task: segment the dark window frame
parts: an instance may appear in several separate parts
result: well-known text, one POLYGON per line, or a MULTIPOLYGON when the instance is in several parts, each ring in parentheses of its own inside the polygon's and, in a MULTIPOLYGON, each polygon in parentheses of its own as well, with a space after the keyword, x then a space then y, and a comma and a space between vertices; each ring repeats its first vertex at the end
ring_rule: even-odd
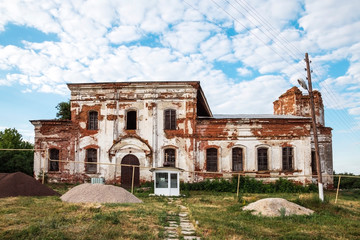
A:
POLYGON ((264 147, 260 147, 258 148, 257 149, 257 155, 258 171, 264 171, 268 170, 269 167, 268 148, 264 147))
POLYGON ((137 110, 131 109, 130 109, 126 111, 126 130, 136 130, 137 128, 137 110))
POLYGON ((97 164, 89 164, 89 162, 97 163, 98 158, 97 153, 98 152, 97 149, 93 148, 90 148, 86 149, 86 162, 85 169, 86 173, 93 174, 97 173, 97 164))
POLYGON ((98 112, 94 110, 92 110, 88 112, 88 130, 98 130, 98 112))
POLYGON ((283 147, 282 150, 282 169, 286 171, 290 171, 293 170, 294 151, 293 147, 283 147))
POLYGON ((166 166, 175 167, 176 161, 176 150, 173 148, 168 148, 164 149, 164 166, 166 166))
POLYGON ((311 152, 311 163, 312 173, 313 175, 317 175, 317 169, 316 158, 316 154, 315 150, 312 149, 311 152))
POLYGON ((244 152, 243 148, 239 147, 234 147, 232 150, 232 171, 243 171, 244 167, 243 166, 244 152))
POLYGON ((58 172, 59 170, 59 162, 57 161, 50 161, 51 160, 59 160, 60 154, 60 150, 56 148, 53 148, 49 149, 49 164, 48 168, 50 172, 58 172))
POLYGON ((207 149, 206 150, 206 171, 213 172, 218 172, 218 149, 216 148, 209 148, 207 149))
POLYGON ((174 109, 167 109, 165 110, 164 111, 164 129, 167 130, 176 130, 176 110, 174 109))

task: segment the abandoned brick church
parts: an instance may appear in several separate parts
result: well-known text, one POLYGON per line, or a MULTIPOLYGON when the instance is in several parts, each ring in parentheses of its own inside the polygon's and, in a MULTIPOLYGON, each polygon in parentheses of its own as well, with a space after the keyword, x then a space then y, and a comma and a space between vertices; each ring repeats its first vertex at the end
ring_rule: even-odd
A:
MULTIPOLYGON (((35 148, 46 150, 34 153, 34 173, 37 177, 43 168, 51 181, 72 182, 83 181, 93 178, 104 178, 107 183, 115 183, 130 184, 134 175, 135 186, 144 181, 151 181, 153 176, 149 169, 166 166, 175 167, 185 170, 181 175, 181 181, 200 181, 205 178, 222 177, 229 177, 234 173, 241 173, 271 181, 282 176, 293 176, 294 182, 309 183, 315 179, 311 175, 316 172, 314 161, 314 147, 312 139, 309 96, 305 95, 296 87, 291 88, 274 102, 274 114, 240 114, 218 115, 212 114, 199 81, 176 81, 162 82, 148 82, 82 83, 68 84, 71 94, 71 120, 32 120, 35 130, 35 148), (131 165, 139 166, 133 171, 131 165)), ((321 166, 325 186, 332 186, 331 176, 333 169, 331 128, 324 126, 324 109, 320 92, 314 91, 319 138, 321 166)))

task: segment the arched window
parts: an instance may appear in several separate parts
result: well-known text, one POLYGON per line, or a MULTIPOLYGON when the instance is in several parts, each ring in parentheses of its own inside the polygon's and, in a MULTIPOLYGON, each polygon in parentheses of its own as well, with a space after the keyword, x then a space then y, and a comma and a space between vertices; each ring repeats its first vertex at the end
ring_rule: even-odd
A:
POLYGON ((91 164, 93 163, 97 163, 97 149, 96 149, 91 148, 86 150, 86 162, 87 162, 85 166, 86 166, 86 173, 96 173, 97 171, 97 164, 91 164))
POLYGON ((176 167, 175 166, 175 149, 174 149, 169 148, 164 150, 164 166, 176 167))
POLYGON ((168 109, 164 111, 165 119, 164 124, 164 128, 167 130, 176 130, 176 110, 170 109, 168 109))
POLYGON ((283 170, 293 170, 293 148, 291 147, 283 147, 282 150, 282 156, 283 170))
POLYGON ((264 170, 268 170, 268 149, 266 148, 259 148, 257 149, 258 165, 258 170, 260 171, 264 170))
POLYGON ((243 171, 243 149, 238 147, 232 149, 232 171, 243 171))
POLYGON ((49 150, 50 159, 49 160, 49 171, 59 171, 59 162, 57 161, 52 161, 55 160, 59 160, 59 150, 57 149, 53 148, 49 150))
POLYGON ((90 111, 89 113, 88 120, 88 129, 91 130, 97 130, 98 128, 98 112, 94 111, 90 111))
POLYGON ((217 172, 218 170, 217 164, 218 160, 217 158, 218 158, 217 154, 218 150, 215 148, 210 148, 206 150, 206 170, 212 172, 217 172))
POLYGON ((126 129, 129 130, 136 130, 137 126, 137 112, 134 110, 130 110, 132 111, 127 111, 126 120, 126 129))

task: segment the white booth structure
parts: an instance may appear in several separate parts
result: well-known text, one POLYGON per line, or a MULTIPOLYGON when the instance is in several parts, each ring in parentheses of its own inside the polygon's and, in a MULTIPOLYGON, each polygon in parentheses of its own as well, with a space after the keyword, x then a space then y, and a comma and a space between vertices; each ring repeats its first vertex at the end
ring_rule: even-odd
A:
POLYGON ((159 168, 154 168, 150 170, 154 175, 154 194, 156 195, 171 196, 180 196, 180 173, 185 170, 179 168, 169 167, 163 167, 159 168))

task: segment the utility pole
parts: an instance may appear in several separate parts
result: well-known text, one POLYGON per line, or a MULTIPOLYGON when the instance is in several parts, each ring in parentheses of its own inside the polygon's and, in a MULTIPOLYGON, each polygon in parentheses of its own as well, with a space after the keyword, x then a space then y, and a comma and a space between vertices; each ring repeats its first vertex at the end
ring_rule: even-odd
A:
POLYGON ((310 66, 310 62, 308 57, 308 53, 305 53, 305 58, 307 75, 308 85, 309 89, 308 89, 310 100, 311 109, 312 121, 313 135, 314 139, 315 151, 315 155, 317 171, 318 182, 319 196, 320 201, 324 201, 323 185, 322 180, 321 166, 320 159, 319 151, 318 138, 316 120, 315 111, 314 98, 312 88, 311 73, 310 66))

